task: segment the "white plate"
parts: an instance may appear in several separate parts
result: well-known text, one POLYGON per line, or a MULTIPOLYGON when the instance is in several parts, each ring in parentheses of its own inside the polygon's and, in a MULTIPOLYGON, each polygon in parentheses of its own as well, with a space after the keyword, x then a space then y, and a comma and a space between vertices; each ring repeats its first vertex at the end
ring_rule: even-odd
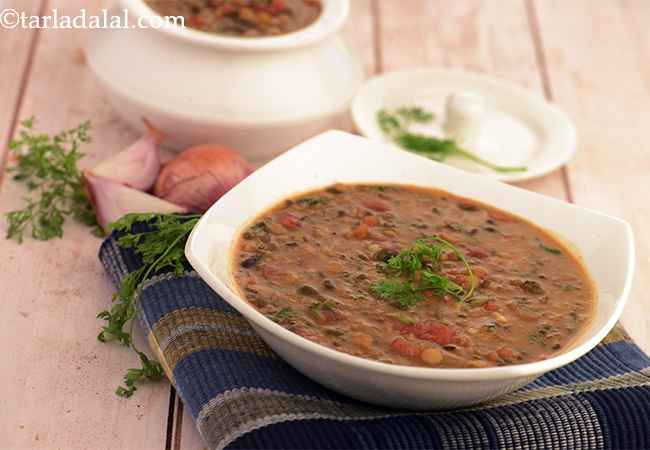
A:
POLYGON ((473 404, 510 392, 546 372, 571 362, 593 348, 613 327, 620 315, 629 294, 634 264, 634 251, 631 227, 624 221, 486 178, 433 162, 424 165, 420 157, 368 139, 337 131, 331 131, 311 139, 289 151, 256 171, 226 194, 203 215, 187 241, 186 254, 189 262, 210 286, 245 317, 264 340, 282 357, 301 372, 326 386, 353 397, 377 404, 417 409, 446 408, 473 404), (359 358, 319 345, 289 331, 264 316, 237 294, 231 272, 230 260, 233 242, 246 224, 271 205, 290 195, 331 184, 336 182, 357 183, 404 183, 437 188, 493 205, 523 217, 560 236, 579 253, 597 284, 597 314, 589 328, 568 351, 546 360, 527 364, 481 369, 446 369, 399 366, 359 358))
POLYGON ((496 164, 512 166, 527 166, 527 172, 498 173, 461 159, 449 159, 446 163, 471 171, 487 175, 502 181, 513 182, 541 176, 562 166, 572 158, 576 149, 576 132, 573 123, 566 114, 538 96, 514 85, 481 74, 444 70, 413 70, 391 72, 371 79, 359 90, 352 104, 352 115, 359 132, 369 138, 385 141, 385 137, 377 123, 376 114, 382 108, 390 109, 410 105, 424 106, 436 114, 435 121, 436 125, 429 130, 419 129, 425 133, 429 131, 434 135, 444 119, 444 107, 447 97, 453 93, 468 91, 476 93, 484 98, 486 106, 486 117, 482 124, 480 136, 465 145, 469 150, 496 164))

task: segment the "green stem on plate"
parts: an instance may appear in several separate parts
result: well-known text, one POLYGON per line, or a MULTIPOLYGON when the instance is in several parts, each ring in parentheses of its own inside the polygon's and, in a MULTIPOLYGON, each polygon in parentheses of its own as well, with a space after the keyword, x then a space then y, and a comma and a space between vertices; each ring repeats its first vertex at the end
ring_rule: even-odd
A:
POLYGON ((471 152, 457 146, 456 154, 465 158, 472 161, 489 168, 497 172, 506 173, 518 172, 527 171, 527 166, 503 166, 497 165, 481 158, 471 152))

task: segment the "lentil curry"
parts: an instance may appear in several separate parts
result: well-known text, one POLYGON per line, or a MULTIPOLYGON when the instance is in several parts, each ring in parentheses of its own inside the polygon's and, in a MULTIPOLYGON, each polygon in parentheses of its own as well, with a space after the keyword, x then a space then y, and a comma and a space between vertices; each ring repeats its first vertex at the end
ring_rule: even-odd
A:
POLYGON ((594 313, 594 289, 583 266, 559 241, 529 222, 495 208, 444 192, 399 185, 336 185, 289 199, 259 216, 235 243, 232 273, 243 297, 261 312, 289 330, 315 342, 352 355, 401 365, 455 368, 500 366, 543 360, 567 347, 586 327, 594 313))
POLYGON ((163 16, 183 16, 186 26, 203 31, 241 37, 261 37, 285 34, 305 28, 316 20, 320 16, 322 8, 321 0, 144 0, 147 4, 159 14, 163 16))

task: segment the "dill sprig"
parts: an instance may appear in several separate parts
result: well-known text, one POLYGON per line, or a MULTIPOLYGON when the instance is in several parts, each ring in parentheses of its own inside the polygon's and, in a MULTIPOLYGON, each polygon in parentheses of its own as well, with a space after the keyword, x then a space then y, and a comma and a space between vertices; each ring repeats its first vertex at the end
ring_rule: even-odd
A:
POLYGON ((390 258, 385 265, 385 269, 393 278, 381 280, 371 285, 371 290, 380 298, 391 301, 395 306, 401 309, 409 309, 427 298, 423 295, 423 291, 432 291, 441 296, 450 295, 462 301, 466 301, 472 297, 476 287, 476 278, 469 263, 461 251, 451 243, 437 236, 431 236, 414 241, 411 247, 390 258), (470 279, 470 286, 467 290, 440 272, 440 264, 441 258, 445 251, 453 252, 463 264, 470 279), (401 280, 394 277, 401 277, 406 279, 401 280))
POLYGON ((101 233, 90 203, 84 191, 83 182, 83 174, 76 164, 85 156, 80 150, 82 145, 91 142, 90 131, 91 125, 89 121, 84 122, 75 128, 63 131, 53 136, 43 133, 37 133, 34 128, 34 117, 21 122, 21 129, 18 137, 10 142, 9 148, 16 163, 8 167, 7 171, 13 174, 13 179, 24 184, 31 193, 25 198, 26 204, 23 209, 12 211, 6 214, 8 225, 6 237, 22 243, 25 231, 30 230, 33 238, 41 240, 48 240, 63 236, 63 226, 68 216, 81 223, 93 227, 96 233, 101 233))
POLYGON ((118 387, 116 394, 123 397, 130 397, 137 389, 137 385, 146 380, 156 380, 162 378, 164 373, 159 363, 149 358, 135 346, 132 338, 134 322, 137 312, 137 302, 144 283, 150 276, 163 271, 180 275, 184 270, 186 262, 184 247, 189 234, 199 219, 199 215, 129 214, 109 226, 110 230, 122 233, 116 243, 123 248, 131 248, 142 259, 142 266, 124 277, 117 292, 113 295, 113 304, 110 310, 101 311, 96 317, 107 321, 97 338, 102 342, 116 341, 133 349, 140 357, 141 367, 137 369, 128 369, 124 379, 125 386, 118 387), (135 223, 145 223, 149 226, 144 232, 133 232, 135 223))
POLYGON ((442 162, 448 158, 454 156, 466 159, 497 172, 505 173, 526 171, 528 167, 520 166, 502 166, 494 164, 461 147, 452 139, 442 139, 409 131, 410 127, 413 123, 430 123, 433 119, 433 114, 419 107, 403 107, 391 111, 383 109, 378 111, 377 120, 379 127, 386 136, 398 145, 403 148, 437 161, 442 162))

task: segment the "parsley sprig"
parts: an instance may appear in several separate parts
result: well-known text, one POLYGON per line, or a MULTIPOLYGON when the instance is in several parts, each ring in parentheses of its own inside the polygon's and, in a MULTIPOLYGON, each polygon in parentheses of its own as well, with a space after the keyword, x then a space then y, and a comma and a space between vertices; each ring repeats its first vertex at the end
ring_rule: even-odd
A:
POLYGON ((423 291, 432 291, 441 296, 450 295, 462 301, 468 300, 473 294, 476 287, 476 278, 469 263, 461 251, 451 243, 437 235, 415 240, 411 247, 390 258, 385 265, 386 272, 390 274, 392 278, 381 280, 371 285, 371 289, 378 297, 392 302, 397 308, 405 310, 413 307, 425 299, 423 291), (470 286, 467 291, 441 272, 440 267, 441 257, 447 251, 454 253, 463 264, 470 280, 470 286), (396 277, 406 278, 400 280, 396 277))
POLYGON ((63 131, 53 136, 43 133, 37 133, 34 128, 34 117, 21 122, 21 129, 18 137, 10 142, 9 147, 16 162, 7 169, 13 175, 13 179, 24 184, 30 192, 24 208, 7 213, 8 227, 6 237, 22 243, 25 231, 30 230, 33 238, 41 240, 47 240, 63 236, 63 226, 68 216, 81 223, 94 227, 96 233, 100 233, 91 205, 84 191, 83 182, 83 174, 76 164, 85 155, 80 151, 81 145, 91 142, 90 131, 91 125, 89 121, 84 122, 75 128, 63 131))
POLYGON ((419 107, 402 107, 391 111, 384 109, 377 112, 377 122, 383 133, 400 147, 437 161, 442 162, 452 156, 463 158, 500 173, 505 173, 526 171, 528 167, 520 166, 502 166, 494 164, 461 147, 452 139, 442 139, 409 131, 413 123, 425 124, 431 122, 434 118, 433 114, 419 107))
POLYGON ((124 378, 124 386, 117 387, 117 396, 130 397, 136 390, 139 383, 146 380, 156 380, 162 378, 163 370, 159 363, 148 358, 146 354, 138 349, 132 339, 134 322, 137 312, 137 302, 144 283, 154 274, 166 271, 179 275, 184 271, 186 260, 184 253, 184 246, 189 234, 199 219, 200 215, 136 214, 129 214, 109 226, 111 230, 123 233, 117 240, 117 244, 124 248, 131 248, 142 259, 142 266, 124 277, 118 290, 114 295, 111 309, 100 312, 97 317, 106 321, 97 338, 102 342, 116 341, 131 348, 138 354, 141 364, 140 368, 128 370, 124 378), (149 225, 144 231, 134 231, 134 225, 141 222, 149 225))

